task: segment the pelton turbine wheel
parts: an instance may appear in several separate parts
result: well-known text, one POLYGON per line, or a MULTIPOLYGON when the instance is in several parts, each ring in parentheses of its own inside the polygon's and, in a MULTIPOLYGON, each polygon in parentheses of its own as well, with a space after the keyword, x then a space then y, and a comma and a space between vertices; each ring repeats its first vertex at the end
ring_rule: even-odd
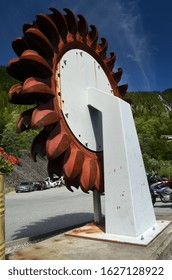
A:
POLYGON ((99 113, 84 105, 84 92, 87 87, 94 87, 108 92, 122 99, 127 91, 127 85, 118 86, 123 71, 119 67, 117 72, 112 72, 116 57, 114 53, 110 53, 110 57, 107 56, 107 52, 108 44, 106 38, 101 38, 100 44, 98 41, 98 33, 97 28, 91 24, 89 30, 87 20, 81 15, 75 16, 73 12, 65 8, 63 14, 54 8, 50 8, 51 14, 40 14, 36 16, 36 20, 31 24, 23 24, 23 30, 24 36, 16 38, 12 43, 13 48, 18 57, 10 60, 7 69, 8 73, 15 78, 20 81, 11 88, 8 94, 9 102, 16 104, 36 104, 33 108, 23 112, 19 118, 17 124, 17 131, 21 132, 31 128, 34 129, 43 128, 41 132, 37 135, 32 144, 31 151, 34 160, 36 161, 36 155, 47 156, 48 162, 48 171, 50 175, 56 174, 60 176, 64 174, 65 182, 68 189, 73 191, 71 186, 78 188, 80 187, 85 192, 96 189, 100 192, 104 192, 103 179, 103 163, 102 140, 100 118, 97 117, 99 113), (89 127, 90 115, 95 119, 95 123, 94 127, 89 127), (99 137, 95 140, 96 132, 99 137))

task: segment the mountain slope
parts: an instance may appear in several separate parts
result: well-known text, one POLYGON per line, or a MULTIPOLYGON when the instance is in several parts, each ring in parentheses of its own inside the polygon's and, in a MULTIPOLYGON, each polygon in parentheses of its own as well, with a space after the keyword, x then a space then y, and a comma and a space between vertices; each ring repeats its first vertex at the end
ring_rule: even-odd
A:
POLYGON ((171 92, 167 91, 168 92, 159 93, 161 92, 131 92, 127 93, 126 98, 132 99, 133 103, 132 105, 134 109, 134 112, 137 113, 143 114, 148 113, 151 115, 155 115, 159 116, 161 113, 165 113, 167 110, 170 111, 171 111, 172 103, 172 90, 171 92))

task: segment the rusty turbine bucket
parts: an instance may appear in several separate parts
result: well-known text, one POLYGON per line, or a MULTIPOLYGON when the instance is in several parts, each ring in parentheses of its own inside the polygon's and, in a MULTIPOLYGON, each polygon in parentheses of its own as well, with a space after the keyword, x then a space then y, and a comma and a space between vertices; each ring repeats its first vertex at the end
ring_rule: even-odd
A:
POLYGON ((114 95, 123 99, 127 89, 127 85, 118 85, 122 75, 122 70, 120 67, 115 73, 113 70, 116 57, 115 53, 111 53, 107 57, 108 41, 104 38, 99 39, 97 28, 93 25, 88 26, 86 19, 81 15, 76 15, 68 9, 64 9, 65 15, 53 8, 50 8, 51 14, 40 14, 36 16, 36 20, 31 24, 23 24, 23 30, 24 36, 16 38, 12 43, 13 48, 18 57, 10 60, 7 69, 8 73, 21 82, 12 86, 8 94, 8 101, 15 104, 33 104, 34 108, 24 111, 20 116, 17 123, 17 130, 19 133, 26 130, 42 128, 41 132, 34 138, 31 148, 31 152, 34 160, 36 161, 36 155, 47 156, 48 162, 48 171, 50 175, 56 174, 60 176, 64 174, 66 186, 69 190, 73 191, 71 187, 81 188, 84 192, 95 189, 101 193, 104 191, 103 178, 103 151, 93 151, 84 146, 75 136, 66 122, 62 111, 62 107, 60 87, 60 74, 57 69, 63 55, 70 50, 75 49, 79 49, 87 53, 93 57, 102 68, 106 75, 114 95))

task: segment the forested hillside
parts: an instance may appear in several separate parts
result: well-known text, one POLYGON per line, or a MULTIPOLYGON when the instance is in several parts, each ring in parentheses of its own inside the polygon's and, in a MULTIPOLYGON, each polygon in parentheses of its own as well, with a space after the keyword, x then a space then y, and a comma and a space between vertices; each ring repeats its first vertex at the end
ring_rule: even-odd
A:
MULTIPOLYGON (((172 89, 168 89, 161 92, 128 92, 126 98, 132 99, 132 109, 138 134, 144 160, 145 166, 147 171, 152 173, 156 172, 160 175, 172 176, 172 142, 166 140, 166 135, 172 135, 172 89)), ((15 155, 20 156, 23 150, 30 150, 30 146, 33 139, 37 133, 37 131, 30 130, 19 135, 16 132, 16 121, 20 113, 24 111, 29 106, 21 106, 8 103, 7 96, 8 91, 10 88, 16 81, 7 74, 5 68, 1 66, 0 69, 0 103, 1 107, 0 114, 0 146, 4 147, 8 153, 12 153, 15 155)))
POLYGON ((38 132, 33 130, 24 132, 21 134, 17 134, 16 131, 16 122, 20 113, 29 108, 29 106, 20 106, 15 104, 9 104, 7 96, 8 92, 12 85, 18 82, 6 73, 6 68, 2 66, 0 66, 0 146, 2 146, 5 148, 6 152, 11 153, 17 156, 21 155, 22 150, 26 150, 30 149, 30 145, 32 140, 38 132))
POLYGON ((167 141, 167 136, 172 134, 172 89, 168 89, 161 93, 159 92, 141 92, 127 93, 127 98, 131 98, 133 101, 132 108, 136 126, 138 134, 142 152, 145 165, 147 171, 152 173, 157 172, 159 175, 172 176, 172 141, 167 141))
POLYGON ((169 89, 168 89, 162 92, 162 96, 163 96, 165 100, 171 104, 172 104, 172 88, 171 88, 169 89))

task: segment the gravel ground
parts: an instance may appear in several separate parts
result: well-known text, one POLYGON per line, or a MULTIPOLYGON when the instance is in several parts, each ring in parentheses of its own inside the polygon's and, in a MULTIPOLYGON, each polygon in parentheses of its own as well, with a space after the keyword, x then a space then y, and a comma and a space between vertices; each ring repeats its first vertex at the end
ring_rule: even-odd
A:
POLYGON ((45 238, 41 238, 31 241, 15 242, 17 243, 13 242, 14 243, 9 245, 7 244, 5 251, 6 259, 8 259, 8 257, 11 253, 12 254, 17 251, 30 246, 40 242, 46 239, 45 238))

